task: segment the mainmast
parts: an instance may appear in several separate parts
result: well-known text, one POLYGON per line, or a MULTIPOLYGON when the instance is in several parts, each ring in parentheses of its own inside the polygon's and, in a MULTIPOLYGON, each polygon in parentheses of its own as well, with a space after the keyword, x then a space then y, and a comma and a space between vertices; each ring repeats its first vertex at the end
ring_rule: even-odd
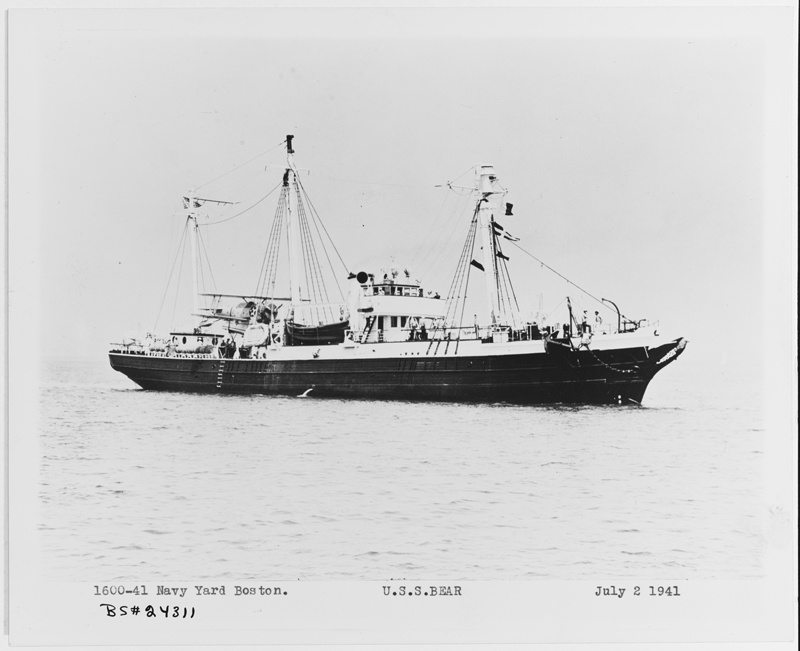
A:
POLYGON ((287 166, 283 181, 287 194, 287 212, 289 248, 290 294, 292 304, 295 308, 300 305, 302 299, 300 282, 301 274, 300 232, 299 215, 297 203, 297 169, 294 162, 294 151, 292 145, 293 135, 287 135, 286 139, 287 151, 287 166))
POLYGON ((489 165, 478 165, 476 169, 476 177, 478 190, 480 194, 478 210, 478 215, 482 246, 484 271, 486 285, 487 305, 489 311, 491 324, 496 325, 501 316, 495 238, 494 228, 492 224, 494 215, 494 202, 492 198, 494 194, 493 184, 496 179, 493 166, 489 165))

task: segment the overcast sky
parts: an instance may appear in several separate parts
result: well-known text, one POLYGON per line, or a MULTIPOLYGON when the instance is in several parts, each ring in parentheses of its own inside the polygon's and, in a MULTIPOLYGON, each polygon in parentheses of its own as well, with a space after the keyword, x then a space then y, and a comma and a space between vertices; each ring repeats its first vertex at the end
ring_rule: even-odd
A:
MULTIPOLYGON (((493 163, 516 213, 502 222, 524 248, 596 296, 614 299, 629 317, 659 319, 666 332, 688 336, 701 359, 722 359, 732 348, 754 357, 764 332, 765 238, 771 220, 786 220, 787 213, 770 214, 770 122, 783 78, 776 76, 769 34, 791 35, 781 9, 467 10, 13 11, 9 19, 9 93, 11 290, 32 293, 46 329, 44 356, 102 358, 108 345, 127 331, 154 326, 182 227, 180 196, 278 145, 288 133, 295 134, 296 164, 311 171, 301 179, 350 271, 376 271, 393 261, 445 295, 467 228, 470 211, 454 212, 465 198, 436 186, 452 180, 477 163, 493 163)), ((219 291, 254 292, 277 197, 276 193, 243 216, 203 231, 219 291)), ((554 307, 569 293, 584 308, 596 309, 591 300, 513 248, 506 246, 517 293, 525 308, 554 307)), ((278 148, 202 189, 247 207, 279 183, 285 154, 278 148)), ((169 328, 174 303, 169 295, 158 328, 169 328)), ((188 314, 188 294, 176 309, 188 314)), ((189 277, 187 257, 181 282, 189 277)))

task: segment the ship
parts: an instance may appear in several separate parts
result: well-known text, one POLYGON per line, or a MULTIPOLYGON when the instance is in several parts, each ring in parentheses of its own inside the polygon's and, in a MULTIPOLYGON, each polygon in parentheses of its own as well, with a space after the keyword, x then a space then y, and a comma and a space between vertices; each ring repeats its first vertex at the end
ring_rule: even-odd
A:
POLYGON ((430 290, 406 270, 390 266, 380 272, 344 270, 341 274, 348 290, 337 302, 329 299, 313 234, 321 232, 294 160, 294 135, 282 142, 286 150, 278 201, 256 293, 224 294, 198 291, 197 240, 203 205, 228 203, 199 196, 194 190, 183 197, 183 210, 192 251, 193 326, 175 330, 163 336, 128 337, 110 347, 110 365, 145 390, 323 398, 524 404, 640 405, 652 378, 681 355, 687 344, 685 337, 663 338, 656 322, 625 317, 613 301, 595 298, 617 318, 606 325, 574 307, 566 296, 563 323, 523 317, 519 311, 503 246, 517 241, 500 222, 514 214, 492 165, 475 165, 473 186, 455 186, 472 195, 464 241, 449 290, 444 296, 430 290), (464 324, 467 289, 477 283, 484 295, 486 320, 464 324), (281 248, 288 245, 288 292, 281 292, 277 282, 281 248))

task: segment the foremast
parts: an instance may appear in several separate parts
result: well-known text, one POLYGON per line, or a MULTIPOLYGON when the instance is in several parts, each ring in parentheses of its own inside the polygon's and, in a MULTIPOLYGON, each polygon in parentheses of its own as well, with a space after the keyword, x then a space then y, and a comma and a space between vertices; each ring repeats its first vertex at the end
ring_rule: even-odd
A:
MULTIPOLYGON (((475 184, 470 188, 447 183, 448 188, 467 190, 478 195, 466 240, 447 298, 447 311, 443 321, 443 327, 456 327, 459 340, 464 327, 463 318, 470 281, 470 268, 475 267, 484 275, 486 310, 488 314, 488 325, 493 338, 507 336, 509 327, 516 327, 519 309, 505 262, 509 259, 502 251, 499 241, 501 235, 512 241, 517 240, 507 234, 495 218, 501 208, 501 198, 508 192, 499 184, 493 165, 475 165, 475 184), (478 254, 476 247, 482 251, 478 254)), ((506 215, 511 215, 511 204, 506 204, 506 215)), ((475 336, 478 337, 478 323, 476 314, 475 336)))
POLYGON ((505 190, 498 190, 498 182, 492 165, 477 165, 475 171, 477 188, 479 195, 477 211, 485 279, 487 304, 491 326, 504 325, 508 322, 505 301, 502 300, 500 270, 498 265, 497 228, 503 228, 496 224, 494 217, 501 205, 499 198, 505 194, 505 190))

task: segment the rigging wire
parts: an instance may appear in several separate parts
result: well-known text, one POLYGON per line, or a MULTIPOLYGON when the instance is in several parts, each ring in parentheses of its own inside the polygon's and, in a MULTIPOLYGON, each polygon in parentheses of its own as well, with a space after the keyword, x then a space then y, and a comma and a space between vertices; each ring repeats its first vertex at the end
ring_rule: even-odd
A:
POLYGON ((282 190, 279 199, 272 225, 269 235, 255 294, 274 297, 274 290, 275 286, 280 245, 280 237, 282 232, 283 216, 285 209, 287 192, 282 190))
MULTIPOLYGON (((331 180, 369 185, 375 185, 399 187, 418 188, 431 188, 444 187, 440 184, 432 186, 428 184, 405 184, 384 182, 368 181, 361 179, 347 179, 339 177, 335 177, 324 173, 318 174, 323 177, 331 180)), ((474 168, 472 166, 451 181, 447 183, 451 183, 459 179, 474 168)))
MULTIPOLYGON (((468 234, 461 252, 453 279, 449 288, 446 300, 446 308, 443 325, 446 329, 448 320, 453 319, 453 325, 458 307, 458 302, 461 298, 461 292, 464 285, 464 278, 469 276, 469 268, 471 265, 472 254, 474 250, 474 243, 476 238, 478 206, 476 206, 469 228, 468 234)), ((463 306, 462 308, 462 318, 463 316, 463 306)))
POLYGON ((206 288, 203 267, 202 262, 202 258, 199 246, 197 252, 197 261, 199 276, 199 283, 203 293, 206 293, 206 288))
POLYGON ((329 234, 316 209, 308 194, 297 175, 294 176, 298 185, 302 190, 313 212, 316 213, 318 220, 335 251, 345 271, 349 273, 349 269, 343 260, 333 240, 329 234))
POLYGON ((208 185, 216 181, 250 163, 256 160, 256 159, 269 153, 286 143, 285 138, 284 140, 268 150, 259 154, 251 159, 231 169, 209 181, 197 187, 196 189, 199 189, 208 185))
MULTIPOLYGON (((170 227, 168 244, 165 269, 165 273, 168 277, 165 287, 168 287, 169 279, 171 276, 171 272, 169 264, 170 260, 173 256, 173 252, 178 250, 173 248, 173 241, 179 236, 176 232, 176 223, 178 221, 174 219, 170 219, 170 227)), ((171 217, 175 216, 173 213, 171 217)), ((174 266, 174 259, 173 261, 173 268, 174 266)))
POLYGON ((278 183, 271 191, 262 197, 255 203, 246 209, 230 217, 216 221, 200 225, 204 227, 223 223, 229 221, 246 213, 258 205, 271 195, 279 187, 281 187, 282 183, 278 183))
MULTIPOLYGON (((519 309, 510 279, 506 264, 499 265, 499 282, 502 283, 502 291, 499 293, 503 301, 508 304, 507 313, 510 313, 512 327, 517 329, 517 316, 519 316, 519 309), (511 303, 512 298, 514 299, 514 307, 511 303)), ((504 259, 502 262, 505 263, 504 259)))
MULTIPOLYGON (((321 244, 330 268, 336 282, 337 291, 339 292, 341 300, 344 301, 344 296, 338 281, 336 281, 336 275, 327 249, 324 245, 320 231, 318 223, 321 224, 321 219, 315 210, 311 210, 312 223, 314 224, 317 233, 321 244)), ((310 200, 307 193, 301 185, 300 187, 306 199, 311 204, 310 200)), ((345 267, 345 271, 348 272, 347 267, 345 267)), ((324 229, 324 223, 323 226, 324 229)), ((334 247, 335 250, 335 244, 334 247)))
MULTIPOLYGON (((435 252, 433 249, 422 259, 419 273, 419 277, 426 276, 430 278, 434 278, 439 274, 446 262, 447 257, 442 255, 430 255, 435 252)), ((462 202, 457 201, 452 212, 446 223, 442 226, 442 232, 447 234, 445 241, 451 241, 456 233, 461 222, 458 219, 454 220, 455 215, 461 215, 468 205, 469 198, 462 202), (450 227, 449 231, 446 230, 450 227)), ((435 242, 434 238, 432 238, 432 247, 435 242)), ((440 245, 437 250, 441 251, 442 247, 440 245)))
POLYGON ((506 265, 504 263, 504 269, 505 273, 508 283, 508 287, 510 288, 512 297, 513 297, 515 306, 518 314, 520 310, 519 305, 513 285, 510 274, 508 270, 506 265))
POLYGON ((502 300, 508 304, 508 308, 511 313, 512 326, 517 328, 516 323, 515 312, 518 316, 519 310, 519 306, 508 269, 507 261, 504 257, 497 256, 497 252, 502 256, 503 252, 499 238, 493 227, 492 235, 495 243, 495 263, 499 269, 498 280, 498 294, 502 300), (513 297, 514 305, 515 310, 512 309, 511 300, 513 297), (496 262, 499 257, 500 263, 496 262))
POLYGON ((303 267, 305 275, 305 287, 308 298, 313 302, 320 302, 317 294, 316 275, 314 265, 315 260, 312 256, 307 230, 307 224, 300 195, 300 190, 296 185, 295 190, 297 197, 297 213, 296 218, 298 222, 298 230, 300 237, 300 242, 302 253, 303 267))
POLYGON ((458 191, 453 187, 449 184, 445 185, 447 186, 436 186, 439 187, 447 187, 450 191, 459 196, 470 196, 474 192, 476 191, 472 189, 468 189, 464 192, 460 192, 458 191))
MULTIPOLYGON (((153 333, 156 332, 158 324, 164 304, 166 298, 168 293, 171 280, 178 258, 178 251, 180 251, 187 231, 188 220, 187 220, 180 240, 178 246, 173 262, 165 288, 165 290, 156 318, 153 329, 153 333)), ((173 313, 173 320, 174 318, 174 311, 173 313)))
MULTIPOLYGON (((211 266, 210 257, 207 250, 205 243, 199 229, 197 233, 202 249, 202 251, 205 255, 206 264, 208 267, 209 272, 214 289, 216 290, 217 287, 215 279, 213 275, 213 271, 211 266)), ((198 251, 198 255, 201 253, 198 251)))
MULTIPOLYGON (((515 242, 511 242, 514 246, 527 255, 532 258, 564 280, 578 289, 604 307, 608 308, 602 301, 586 290, 578 285, 562 274, 529 252, 524 249, 515 242)), ((620 315, 626 319, 628 318, 624 315, 620 315)))
MULTIPOLYGON (((319 302, 329 302, 327 290, 319 261, 316 253, 316 249, 304 210, 302 210, 302 220, 301 224, 307 241, 306 247, 309 255, 308 266, 312 273, 312 279, 315 299, 319 302)), ((332 322, 333 314, 329 307, 322 307, 323 316, 329 310, 332 322)))
MULTIPOLYGON (((228 196, 245 197, 244 201, 249 201, 250 195, 260 193, 265 185, 263 182, 257 184, 255 193, 245 194, 245 188, 257 181, 261 181, 261 177, 266 176, 265 169, 258 169, 249 177, 241 179, 238 183, 232 184, 223 190, 215 190, 214 193, 220 193, 228 196)), ((219 211, 215 215, 214 219, 219 220, 227 218, 230 213, 241 208, 241 200, 234 202, 227 202, 227 204, 221 206, 219 211)))
MULTIPOLYGON (((303 249, 304 267, 306 278, 306 288, 312 299, 318 303, 328 301, 327 291, 317 255, 315 246, 308 223, 299 185, 296 189, 298 206, 298 219, 300 228, 301 242, 303 249)), ((315 308, 315 315, 319 318, 318 308, 315 308)), ((324 316, 326 308, 322 309, 324 316)))
POLYGON ((433 186, 426 184, 403 184, 383 182, 378 182, 355 179, 346 179, 337 177, 333 177, 323 173, 319 176, 332 180, 344 182, 368 185, 374 185, 398 187, 417 188, 423 188, 428 189, 438 186, 433 186))
MULTIPOLYGON (((451 190, 455 192, 456 194, 463 195, 463 193, 459 193, 454 190, 451 186, 454 182, 459 180, 462 177, 471 171, 475 170, 475 166, 470 166, 469 168, 453 179, 443 184, 438 184, 433 187, 447 187, 451 190)), ((472 192, 471 188, 468 194, 472 192)))
MULTIPOLYGON (((430 228, 431 232, 436 228, 439 220, 441 216, 442 211, 449 195, 445 193, 443 201, 430 228)), ((425 256, 422 256, 422 252, 425 246, 417 248, 415 255, 409 263, 409 269, 413 269, 416 264, 418 260, 424 259, 425 256)), ((430 247, 430 240, 429 245, 430 247)))
POLYGON ((264 295, 274 299, 276 290, 277 278, 280 256, 280 244, 288 194, 288 190, 281 192, 278 205, 269 238, 267 249, 265 253, 263 280, 261 286, 261 292, 255 292, 258 294, 264 295))
POLYGON ((566 302, 567 298, 566 296, 565 298, 560 301, 558 305, 557 305, 548 313, 544 315, 543 319, 543 323, 546 323, 550 317, 551 316, 557 311, 560 306, 566 302))
MULTIPOLYGON (((171 319, 171 325, 170 330, 174 330, 174 326, 175 314, 176 309, 178 300, 178 291, 180 287, 180 279, 182 274, 183 264, 184 257, 186 248, 186 242, 184 238, 183 245, 181 249, 181 258, 179 266, 179 272, 178 277, 176 283, 176 290, 175 297, 171 319)), ((189 221, 187 218, 186 226, 188 231, 188 225, 189 221)))
MULTIPOLYGON (((474 247, 477 231, 477 217, 473 222, 473 226, 471 230, 471 241, 469 249, 469 254, 470 262, 466 266, 466 277, 464 283, 464 294, 462 302, 461 313, 459 317, 459 328, 457 338, 459 342, 461 338, 461 331, 463 327, 463 317, 466 305, 467 297, 466 293, 469 287, 469 282, 472 266, 471 261, 474 255, 474 247)), ((458 344, 457 342, 456 352, 457 354, 458 344)), ((476 218, 477 216, 477 208, 476 210, 476 218)))
POLYGON ((475 166, 471 166, 468 168, 457 177, 448 182, 448 183, 452 183, 458 180, 465 175, 471 171, 475 170, 475 166))

